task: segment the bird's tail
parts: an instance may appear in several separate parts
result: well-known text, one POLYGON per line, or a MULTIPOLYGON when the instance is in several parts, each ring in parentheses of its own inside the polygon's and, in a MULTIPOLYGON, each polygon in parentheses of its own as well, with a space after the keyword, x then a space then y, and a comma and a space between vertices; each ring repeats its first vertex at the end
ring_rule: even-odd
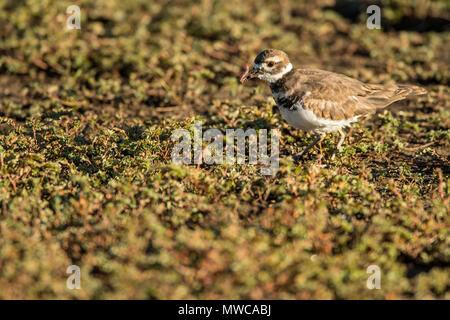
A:
POLYGON ((368 103, 373 109, 384 108, 397 101, 402 100, 409 97, 426 94, 427 90, 421 87, 413 85, 398 85, 392 84, 387 86, 381 85, 365 85, 371 92, 365 99, 368 103))

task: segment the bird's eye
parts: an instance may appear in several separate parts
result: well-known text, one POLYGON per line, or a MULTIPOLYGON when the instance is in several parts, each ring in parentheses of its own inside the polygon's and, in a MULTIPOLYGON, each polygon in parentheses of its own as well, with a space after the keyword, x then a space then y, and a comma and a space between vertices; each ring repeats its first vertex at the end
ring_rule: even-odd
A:
POLYGON ((269 67, 273 67, 274 66, 274 62, 271 61, 267 63, 268 68, 269 67))

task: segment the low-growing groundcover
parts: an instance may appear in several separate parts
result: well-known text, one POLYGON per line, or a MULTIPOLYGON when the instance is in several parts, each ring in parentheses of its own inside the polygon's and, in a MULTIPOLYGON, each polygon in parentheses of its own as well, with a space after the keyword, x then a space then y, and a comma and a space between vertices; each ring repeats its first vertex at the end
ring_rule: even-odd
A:
POLYGON ((81 30, 65 29, 67 1, 0 1, 0 222, 0 298, 129 299, 151 298, 164 299, 206 298, 251 299, 333 299, 337 298, 450 299, 450 240, 449 233, 450 181, 449 40, 448 1, 381 1, 383 30, 368 30, 365 25, 367 1, 347 6, 345 1, 201 1, 81 1, 81 30), (334 161, 329 160, 338 136, 329 135, 320 148, 315 148, 298 164, 289 157, 302 149, 314 136, 290 128, 281 118, 269 93, 261 84, 239 85, 236 78, 243 67, 261 50, 270 46, 285 50, 296 64, 335 71, 372 83, 416 83, 430 90, 427 96, 398 103, 350 129, 343 148, 334 161), (281 133, 279 170, 274 176, 262 176, 259 166, 230 164, 216 165, 176 165, 171 162, 172 132, 182 127, 193 131, 194 121, 201 121, 204 128, 278 129, 281 133), (66 268, 74 264, 81 268, 81 289, 68 290, 66 268), (381 268, 381 289, 369 290, 366 284, 370 264, 381 268))

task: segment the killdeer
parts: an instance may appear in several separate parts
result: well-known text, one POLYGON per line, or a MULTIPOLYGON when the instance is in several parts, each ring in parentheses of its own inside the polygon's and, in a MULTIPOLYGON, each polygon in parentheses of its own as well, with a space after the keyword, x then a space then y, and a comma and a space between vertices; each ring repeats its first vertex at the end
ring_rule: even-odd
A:
POLYGON ((293 68, 286 53, 280 50, 269 49, 261 52, 255 58, 253 68, 249 70, 248 66, 239 81, 243 84, 246 80, 256 78, 264 81, 270 86, 273 97, 284 119, 293 127, 307 131, 311 131, 318 134, 314 141, 299 154, 293 157, 298 159, 315 145, 323 140, 327 133, 336 131, 340 133, 340 138, 333 154, 332 160, 346 138, 342 129, 357 121, 360 117, 373 113, 377 109, 386 107, 394 102, 410 97, 427 93, 426 89, 411 85, 387 85, 367 84, 341 74, 321 70, 293 68))

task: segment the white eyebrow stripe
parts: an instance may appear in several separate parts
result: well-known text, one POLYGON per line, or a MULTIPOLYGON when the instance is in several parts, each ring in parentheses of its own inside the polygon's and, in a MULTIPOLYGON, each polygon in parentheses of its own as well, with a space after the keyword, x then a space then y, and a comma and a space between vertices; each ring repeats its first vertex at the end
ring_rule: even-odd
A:
POLYGON ((280 59, 277 57, 273 57, 271 58, 267 58, 266 61, 269 62, 276 62, 276 63, 280 62, 280 59))

